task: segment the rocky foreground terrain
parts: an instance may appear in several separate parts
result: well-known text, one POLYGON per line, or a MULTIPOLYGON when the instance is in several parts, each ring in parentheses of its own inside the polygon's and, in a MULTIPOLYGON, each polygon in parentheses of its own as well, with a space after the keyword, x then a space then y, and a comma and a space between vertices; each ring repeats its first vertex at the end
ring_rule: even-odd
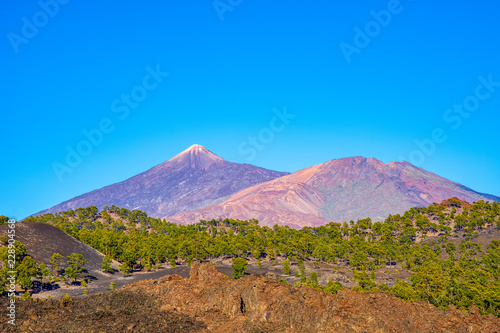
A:
MULTIPOLYGON (((500 319, 491 316, 481 317, 473 306, 469 314, 452 308, 447 311, 442 311, 428 304, 419 302, 410 304, 387 293, 361 293, 343 289, 336 295, 329 294, 307 287, 292 287, 267 278, 248 275, 238 280, 233 280, 222 274, 209 264, 193 264, 189 279, 173 275, 154 280, 141 281, 118 290, 75 300, 48 300, 32 302, 17 302, 17 327, 13 328, 2 319, 0 331, 5 332, 482 332, 500 332, 500 319)), ((5 308, 8 302, 4 298, 0 307, 5 308)))

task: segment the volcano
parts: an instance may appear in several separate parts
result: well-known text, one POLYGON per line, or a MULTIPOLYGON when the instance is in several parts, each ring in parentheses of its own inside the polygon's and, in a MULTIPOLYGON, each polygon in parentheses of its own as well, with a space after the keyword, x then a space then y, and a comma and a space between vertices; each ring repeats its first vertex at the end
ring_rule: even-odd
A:
POLYGON ((299 228, 306 226, 320 226, 332 221, 338 222, 354 220, 370 217, 374 220, 383 220, 390 214, 402 213, 412 207, 429 205, 453 197, 472 203, 479 200, 500 201, 500 197, 477 192, 460 184, 451 181, 406 162, 391 162, 387 164, 373 158, 358 157, 331 160, 325 163, 307 168, 271 181, 253 186, 234 195, 219 205, 166 217, 168 221, 180 223, 193 223, 214 218, 229 218, 246 220, 252 218, 258 219, 261 225, 271 226, 275 224, 299 228))
POLYGON ((246 188, 283 176, 289 173, 273 171, 251 165, 228 162, 200 145, 193 145, 187 149, 171 159, 127 180, 81 195, 38 213, 53 213, 82 207, 95 206, 99 209, 113 205, 130 209, 135 209, 147 212, 150 216, 157 217, 169 216, 188 211, 215 205, 224 201, 234 194, 246 188))

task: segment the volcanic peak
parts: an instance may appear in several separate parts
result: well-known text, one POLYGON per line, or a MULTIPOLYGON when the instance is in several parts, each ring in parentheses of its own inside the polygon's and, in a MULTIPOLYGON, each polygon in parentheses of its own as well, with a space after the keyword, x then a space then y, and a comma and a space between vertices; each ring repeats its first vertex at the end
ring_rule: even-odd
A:
POLYGON ((227 162, 223 159, 202 146, 197 144, 194 144, 187 149, 182 152, 166 162, 170 164, 174 163, 178 163, 189 166, 191 168, 198 168, 206 170, 213 164, 227 162))

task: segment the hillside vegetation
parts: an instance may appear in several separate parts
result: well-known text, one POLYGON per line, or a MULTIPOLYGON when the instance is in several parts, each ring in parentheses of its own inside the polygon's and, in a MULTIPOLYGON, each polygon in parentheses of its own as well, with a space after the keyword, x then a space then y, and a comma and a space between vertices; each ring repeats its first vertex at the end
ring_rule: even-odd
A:
MULTIPOLYGON (((259 226, 258 221, 222 220, 202 221, 193 225, 178 225, 149 217, 142 211, 132 211, 114 206, 105 208, 99 212, 96 207, 81 208, 54 214, 47 214, 29 218, 24 221, 50 223, 132 269, 151 269, 155 264, 169 262, 175 265, 177 260, 183 260, 189 264, 194 261, 205 262, 222 257, 244 258, 250 260, 284 260, 297 263, 302 267, 304 261, 318 265, 324 262, 339 265, 345 265, 354 271, 355 289, 362 292, 385 290, 406 301, 424 301, 446 310, 451 306, 467 311, 474 305, 483 316, 490 313, 500 317, 500 243, 499 239, 500 221, 500 204, 480 201, 470 205, 455 199, 449 199, 440 204, 436 203, 427 207, 413 208, 401 215, 390 216, 383 222, 372 222, 369 218, 347 223, 330 223, 324 226, 297 230, 276 225, 272 228, 259 226), (407 280, 398 280, 391 286, 375 283, 376 270, 388 267, 400 267, 412 273, 407 280)), ((301 283, 335 293, 339 289, 331 284, 321 287, 314 276, 305 277, 301 268, 301 283)))

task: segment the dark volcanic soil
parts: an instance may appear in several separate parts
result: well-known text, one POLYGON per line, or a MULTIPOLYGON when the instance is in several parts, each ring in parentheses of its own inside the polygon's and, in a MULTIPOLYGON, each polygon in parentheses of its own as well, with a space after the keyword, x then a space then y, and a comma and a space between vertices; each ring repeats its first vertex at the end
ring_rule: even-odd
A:
MULTIPOLYGON (((59 253, 66 259, 72 253, 81 253, 88 262, 85 266, 89 273, 94 274, 100 272, 104 255, 89 246, 50 224, 30 222, 24 222, 22 223, 16 223, 16 229, 15 239, 25 245, 28 255, 34 258, 37 264, 43 263, 49 266, 49 261, 54 253, 59 253)), ((7 224, 0 226, 0 235, 5 235, 8 229, 7 224)))
POLYGON ((89 295, 83 295, 84 288, 80 286, 69 286, 62 282, 58 283, 56 289, 40 292, 33 294, 33 298, 48 298, 49 294, 52 299, 63 297, 67 294, 72 298, 81 298, 112 290, 110 288, 111 281, 116 284, 116 289, 122 288, 124 286, 144 280, 155 279, 170 275, 178 275, 187 278, 189 277, 190 268, 186 266, 179 266, 174 268, 166 268, 151 272, 137 273, 124 277, 121 273, 109 274, 100 274, 99 279, 90 281, 86 286, 89 295))
MULTIPOLYGON (((4 321, 5 315, 2 311, 3 316, 0 326, 0 332, 49 332, 53 333, 58 332, 64 333, 77 332, 95 333, 112 332, 200 332, 207 326, 202 322, 186 315, 160 309, 161 305, 155 299, 140 292, 128 291, 114 291, 78 300, 48 300, 33 302, 24 302, 18 301, 16 310, 17 316, 15 328, 4 321)), ((0 303, 3 310, 7 305, 7 300, 3 299, 0 303)))

